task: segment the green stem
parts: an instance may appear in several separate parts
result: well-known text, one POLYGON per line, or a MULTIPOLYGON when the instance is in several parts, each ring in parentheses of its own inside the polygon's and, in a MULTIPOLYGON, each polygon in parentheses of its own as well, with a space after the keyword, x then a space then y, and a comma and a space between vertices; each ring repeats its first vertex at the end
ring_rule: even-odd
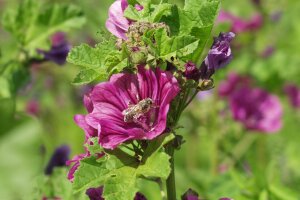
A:
POLYGON ((170 160, 171 173, 170 174, 166 181, 167 193, 167 199, 170 200, 176 200, 176 191, 175 180, 174 163, 174 149, 172 145, 173 144, 171 144, 166 147, 166 153, 171 157, 170 160))

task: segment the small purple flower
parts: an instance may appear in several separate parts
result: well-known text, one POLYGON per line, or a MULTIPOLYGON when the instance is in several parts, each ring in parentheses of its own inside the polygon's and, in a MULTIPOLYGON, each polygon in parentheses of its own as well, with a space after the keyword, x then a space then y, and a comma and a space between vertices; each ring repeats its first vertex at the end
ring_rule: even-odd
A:
POLYGON ((230 46, 230 43, 235 36, 235 34, 231 32, 227 33, 220 33, 218 37, 214 39, 214 43, 209 51, 207 56, 201 66, 200 70, 201 78, 204 79, 208 79, 213 75, 215 71, 223 67, 229 63, 232 59, 232 54, 230 46))
POLYGON ((190 188, 187 192, 182 195, 181 199, 184 200, 199 200, 198 193, 197 193, 191 189, 190 188))
POLYGON ((282 107, 278 98, 278 97, 274 96, 259 88, 254 88, 244 87, 235 91, 229 98, 231 111, 233 115, 234 119, 242 123, 248 130, 252 130, 259 131, 266 133, 273 133, 278 131, 282 126, 282 107))
POLYGON ((102 147, 108 149, 113 149, 122 143, 131 140, 150 140, 162 134, 166 128, 167 116, 171 102, 179 92, 180 89, 177 81, 170 72, 165 72, 157 68, 155 70, 147 69, 143 66, 138 66, 138 74, 122 73, 113 75, 108 82, 100 83, 94 87, 90 94, 86 95, 84 103, 88 111, 88 115, 76 115, 74 119, 77 124, 85 131, 87 138, 92 137, 99 137, 99 142, 102 147), (143 112, 136 112, 132 109, 138 107, 143 109, 143 112))
POLYGON ((103 196, 102 198, 103 190, 103 186, 96 188, 90 188, 86 191, 86 195, 88 196, 90 200, 104 200, 103 196))
POLYGON ((184 75, 187 79, 191 79, 197 81, 199 80, 200 76, 200 71, 197 67, 196 64, 195 64, 191 61, 190 61, 186 63, 185 66, 185 70, 184 75))
MULTIPOLYGON (((128 6, 128 4, 127 0, 117 0, 110 6, 109 11, 109 17, 106 22, 106 27, 112 34, 121 39, 126 40, 127 38, 126 34, 130 25, 133 22, 124 17, 124 12, 128 6)), ((143 10, 143 6, 137 4, 136 6, 135 4, 135 8, 139 11, 143 10)))
POLYGON ((65 145, 61 145, 63 146, 58 147, 54 152, 47 165, 45 169, 45 174, 47 175, 51 175, 55 167, 61 167, 66 166, 66 162, 68 161, 70 153, 70 149, 69 146, 65 145))
POLYGON ((65 64, 68 53, 70 51, 71 47, 71 46, 67 41, 65 37, 65 34, 61 32, 57 32, 59 33, 54 34, 51 39, 52 41, 52 45, 50 50, 48 51, 38 49, 37 51, 44 56, 44 59, 50 61, 54 62, 59 65, 61 65, 65 64))
POLYGON ((219 88, 219 92, 218 90, 219 95, 223 97, 227 97, 234 93, 236 90, 242 87, 246 87, 250 86, 251 82, 252 82, 251 78, 246 76, 242 76, 238 74, 232 72, 228 75, 227 80, 226 80, 220 83, 219 88))
POLYGON ((260 14, 256 14, 252 16, 253 17, 249 20, 245 20, 238 17, 230 13, 223 10, 221 10, 217 20, 220 23, 226 22, 230 22, 231 24, 231 31, 235 33, 240 33, 244 32, 253 31, 260 29, 263 23, 263 20, 261 15, 260 14))
POLYGON ((294 108, 300 108, 300 89, 295 85, 289 84, 284 87, 284 91, 288 96, 289 100, 291 104, 294 108))

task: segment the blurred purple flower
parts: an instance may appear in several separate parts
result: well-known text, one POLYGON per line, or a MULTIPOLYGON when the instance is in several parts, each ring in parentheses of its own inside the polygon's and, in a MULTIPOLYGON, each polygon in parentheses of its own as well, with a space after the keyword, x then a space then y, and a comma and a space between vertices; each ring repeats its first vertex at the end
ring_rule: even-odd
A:
POLYGON ((199 198, 197 192, 193 191, 192 189, 188 189, 188 191, 182 195, 181 199, 184 200, 199 200, 199 198))
POLYGON ((57 63, 55 64, 61 65, 65 64, 68 53, 70 51, 71 47, 71 46, 67 41, 65 35, 65 33, 59 32, 55 34, 54 34, 51 39, 52 43, 51 49, 48 51, 38 49, 37 52, 43 55, 45 60, 51 61, 57 63))
POLYGON ((154 70, 148 70, 143 66, 139 66, 137 74, 122 73, 113 75, 108 82, 100 83, 94 87, 90 94, 86 95, 84 99, 84 103, 88 111, 88 115, 76 115, 74 119, 77 124, 86 132, 86 138, 98 136, 100 145, 105 148, 109 149, 113 149, 125 141, 137 139, 152 139, 163 133, 166 127, 167 116, 171 102, 179 92, 179 86, 176 80, 170 72, 164 72, 157 68, 154 70), (146 107, 147 112, 136 114, 132 113, 127 115, 126 112, 140 103, 145 100, 152 101, 146 107))
POLYGON ((233 200, 233 199, 225 197, 221 198, 218 200, 233 200))
POLYGON ((258 14, 253 15, 251 19, 249 20, 244 20, 230 13, 223 10, 221 10, 217 20, 220 23, 226 22, 230 22, 231 24, 231 31, 235 33, 240 33, 250 31, 254 31, 260 29, 263 23, 262 15, 258 14))
POLYGON ((227 33, 220 33, 218 37, 214 38, 214 42, 210 50, 209 51, 207 56, 201 66, 200 70, 200 74, 202 79, 208 79, 213 75, 215 71, 223 67, 229 63, 232 59, 232 54, 230 46, 230 43, 235 36, 235 34, 231 32, 227 33))
MULTIPOLYGON (((130 25, 133 22, 124 17, 124 12, 128 6, 128 4, 127 0, 117 0, 110 6, 109 11, 109 17, 106 22, 106 27, 112 34, 121 39, 126 40, 127 38, 126 34, 130 25)), ((135 8, 139 11, 143 10, 143 6, 139 5, 135 5, 135 8)))
POLYGON ((232 72, 228 75, 227 80, 226 80, 220 83, 218 92, 220 96, 224 97, 228 97, 238 89, 242 87, 249 86, 250 86, 251 82, 252 82, 251 78, 246 76, 242 76, 238 74, 232 72))
POLYGON ((259 88, 254 88, 244 87, 235 91, 229 98, 230 102, 230 106, 234 119, 240 122, 249 130, 253 130, 260 131, 266 133, 270 133, 277 132, 282 126, 282 108, 278 97, 274 96, 259 88))
POLYGON ((253 4, 257 6, 259 6, 261 4, 261 0, 252 0, 253 4))
POLYGON ((70 153, 70 149, 69 146, 65 145, 61 145, 63 146, 58 147, 54 152, 47 165, 45 169, 45 174, 47 175, 51 175, 55 167, 61 167, 66 166, 66 162, 68 161, 70 153))
POLYGON ((294 108, 300 108, 300 90, 297 86, 292 84, 289 84, 284 87, 284 91, 288 97, 291 104, 294 108))
POLYGON ((200 101, 202 101, 210 98, 213 94, 212 90, 208 90, 206 91, 200 91, 197 95, 197 99, 200 101))
POLYGON ((38 116, 40 112, 40 105, 39 101, 33 99, 33 100, 28 101, 26 105, 26 113, 34 116, 38 116))
POLYGON ((86 191, 86 195, 88 196, 90 200, 104 200, 103 196, 102 198, 103 190, 103 186, 96 188, 90 188, 86 191))
POLYGON ((200 71, 197 67, 196 64, 195 64, 191 61, 190 61, 186 63, 185 66, 185 70, 184 75, 187 79, 191 79, 197 81, 199 80, 200 76, 200 71))
POLYGON ((274 11, 276 12, 272 13, 270 17, 273 22, 278 22, 282 17, 282 11, 274 11))
POLYGON ((263 52, 261 54, 262 59, 263 58, 267 58, 271 56, 272 56, 273 52, 274 54, 275 48, 272 46, 267 46, 263 52))

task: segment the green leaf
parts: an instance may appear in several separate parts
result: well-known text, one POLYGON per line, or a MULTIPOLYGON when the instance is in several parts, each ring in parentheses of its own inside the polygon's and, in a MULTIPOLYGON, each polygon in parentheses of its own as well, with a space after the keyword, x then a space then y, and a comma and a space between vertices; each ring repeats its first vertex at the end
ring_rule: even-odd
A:
POLYGON ((192 61, 196 62, 198 61, 209 38, 214 24, 214 21, 218 13, 219 8, 220 4, 220 0, 186 0, 184 10, 174 5, 171 10, 171 15, 162 17, 162 21, 166 23, 170 27, 171 35, 187 36, 192 36, 199 40, 198 46, 197 47, 191 58, 192 61))
POLYGON ((5 64, 0 67, 1 71, 0 72, 0 76, 2 80, 3 83, 5 83, 2 87, 1 91, 2 95, 6 95, 4 96, 9 97, 15 96, 16 92, 29 81, 29 73, 28 68, 27 68, 23 65, 20 63, 15 61, 11 61, 11 62, 5 64))
POLYGON ((87 142, 85 146, 86 146, 86 147, 90 153, 91 155, 95 155, 96 154, 101 153, 103 152, 103 148, 99 145, 98 141, 98 137, 92 137, 94 138, 90 138, 89 141, 90 142, 87 142))
POLYGON ((105 182, 106 177, 109 175, 110 171, 106 167, 106 166, 105 162, 97 162, 95 158, 91 157, 92 158, 85 159, 81 161, 80 162, 80 166, 77 170, 74 175, 75 176, 73 184, 73 188, 75 192, 87 189, 93 187, 97 187, 101 185, 105 182))
POLYGON ((166 60, 171 60, 171 57, 177 58, 176 57, 182 58, 190 55, 195 51, 198 46, 199 40, 192 36, 175 36, 170 38, 167 34, 166 30, 162 29, 159 29, 155 34, 155 41, 156 41, 159 54, 159 57, 166 60))
POLYGON ((152 9, 155 10, 151 13, 150 18, 150 20, 148 21, 153 22, 160 22, 160 21, 163 16, 165 16, 171 15, 172 6, 173 6, 172 4, 162 3, 164 4, 160 4, 154 7, 156 8, 152 9))
POLYGON ((220 4, 220 0, 186 0, 184 10, 180 14, 180 31, 182 35, 187 33, 200 39, 199 45, 196 51, 193 56, 193 61, 197 61, 199 58, 210 36, 214 23, 214 21, 217 16, 220 4))
POLYGON ((288 188, 282 186, 278 184, 273 184, 269 186, 270 193, 271 193, 279 199, 284 200, 296 200, 298 199, 296 194, 294 193, 293 192, 293 191, 288 188))
POLYGON ((101 159, 101 161, 97 161, 95 157, 91 157, 83 160, 80 163, 80 167, 76 170, 73 186, 76 191, 80 191, 92 187, 104 186, 104 191, 103 195, 106 200, 124 200, 133 199, 136 193, 139 189, 137 183, 137 178, 151 178, 153 177, 166 179, 170 172, 169 156, 162 151, 153 153, 143 164, 130 156, 126 155, 119 150, 108 151, 110 154, 101 159))
POLYGON ((45 9, 41 9, 37 19, 31 29, 27 30, 26 39, 25 43, 27 49, 32 50, 30 49, 42 48, 41 44, 48 40, 49 37, 55 33, 60 31, 67 32, 73 29, 80 28, 85 23, 85 19, 81 10, 77 6, 72 5, 53 4, 55 5, 50 6, 45 9))
POLYGON ((136 183, 136 171, 134 168, 126 167, 122 167, 122 168, 115 170, 112 171, 110 175, 107 179, 104 185, 103 197, 107 200, 127 200, 134 199, 135 195, 138 190, 136 183))
POLYGON ((157 152, 153 154, 146 160, 145 164, 140 166, 137 170, 137 174, 140 174, 141 176, 150 177, 148 178, 155 177, 159 177, 164 179, 168 179, 167 178, 171 170, 169 160, 170 158, 166 153, 162 152, 157 152))
POLYGON ((2 19, 2 23, 5 29, 11 33, 15 38, 24 48, 26 50, 34 55, 37 48, 47 49, 50 48, 49 37, 53 34, 60 31, 66 32, 72 29, 81 27, 85 23, 85 19, 82 12, 79 8, 72 5, 55 4, 50 6, 46 6, 40 5, 39 1, 35 0, 24 0, 17 9, 7 10, 4 14, 2 19))
POLYGON ((76 77, 73 83, 76 84, 84 84, 89 83, 95 80, 102 81, 107 79, 113 73, 117 73, 123 70, 123 68, 127 66, 127 58, 124 58, 121 52, 115 49, 115 44, 113 40, 109 40, 97 45, 93 48, 86 44, 83 44, 77 47, 74 47, 70 52, 68 56, 67 61, 80 67, 81 69, 80 73, 76 77))
POLYGON ((141 13, 140 13, 136 10, 134 6, 130 5, 128 5, 128 6, 124 13, 124 16, 129 19, 136 21, 138 21, 142 18, 141 13))
POLYGON ((3 133, 6 128, 8 127, 13 120, 14 119, 14 115, 16 106, 16 103, 15 98, 0 98, 0 133, 3 133))

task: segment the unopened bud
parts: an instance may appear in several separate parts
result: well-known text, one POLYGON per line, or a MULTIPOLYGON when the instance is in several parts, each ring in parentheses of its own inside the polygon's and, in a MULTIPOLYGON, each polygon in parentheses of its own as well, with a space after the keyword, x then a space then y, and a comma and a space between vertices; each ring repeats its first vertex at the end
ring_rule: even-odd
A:
POLYGON ((199 90, 203 91, 212 89, 214 87, 214 83, 213 79, 205 79, 201 81, 198 86, 199 90))

